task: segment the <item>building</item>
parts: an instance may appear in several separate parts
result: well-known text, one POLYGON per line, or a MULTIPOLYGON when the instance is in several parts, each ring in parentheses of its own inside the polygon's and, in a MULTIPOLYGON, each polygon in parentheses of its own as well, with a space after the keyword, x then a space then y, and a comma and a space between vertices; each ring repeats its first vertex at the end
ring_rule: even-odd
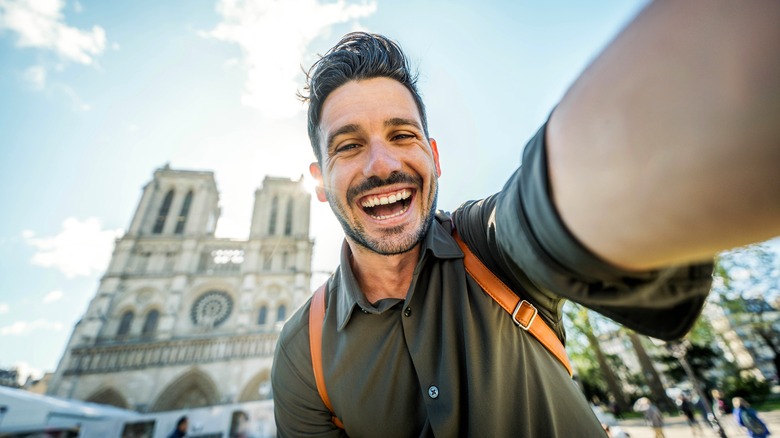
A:
POLYGON ((740 372, 747 375, 751 375, 760 380, 767 380, 776 382, 778 378, 776 368, 774 364, 775 351, 760 334, 758 330, 763 330, 766 336, 769 336, 776 347, 780 347, 780 311, 763 299, 757 298, 734 301, 739 305, 734 306, 724 305, 709 305, 705 307, 705 313, 710 320, 713 328, 716 333, 719 346, 724 352, 725 358, 736 365, 740 372))
POLYGON ((19 374, 17 369, 0 369, 0 386, 4 386, 8 387, 17 388, 20 386, 19 381, 19 374))
POLYGON ((85 314, 77 323, 47 390, 49 395, 102 403, 145 413, 270 399, 270 371, 276 342, 282 322, 310 296, 312 241, 309 235, 310 196, 300 180, 266 177, 256 193, 249 237, 245 240, 215 238, 214 232, 220 211, 218 190, 212 172, 175 170, 166 166, 155 171, 153 178, 145 187, 127 233, 117 240, 110 264, 85 314))

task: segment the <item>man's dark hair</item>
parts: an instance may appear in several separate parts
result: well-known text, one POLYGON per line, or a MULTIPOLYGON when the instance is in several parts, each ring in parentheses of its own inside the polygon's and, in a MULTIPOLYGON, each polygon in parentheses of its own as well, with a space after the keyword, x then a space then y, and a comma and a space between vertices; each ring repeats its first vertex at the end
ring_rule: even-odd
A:
POLYGON ((180 429, 183 424, 188 421, 187 417, 185 416, 183 416, 178 419, 176 426, 177 429, 180 429))
POLYGON ((306 74, 306 83, 303 93, 298 93, 302 100, 309 102, 308 115, 308 132, 312 147, 319 163, 322 164, 322 155, 319 145, 319 127, 322 105, 329 94, 349 81, 385 77, 396 80, 406 87, 411 93, 419 110, 424 134, 428 136, 427 120, 424 104, 416 86, 417 74, 411 72, 408 60, 397 43, 382 35, 359 32, 354 32, 346 35, 322 57, 313 64, 306 74))

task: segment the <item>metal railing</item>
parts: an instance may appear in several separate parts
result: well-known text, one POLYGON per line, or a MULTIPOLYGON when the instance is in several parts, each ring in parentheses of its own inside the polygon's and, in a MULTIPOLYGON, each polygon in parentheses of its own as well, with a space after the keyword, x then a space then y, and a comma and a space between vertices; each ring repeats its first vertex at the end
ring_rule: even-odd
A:
POLYGON ((70 363, 64 375, 118 372, 154 367, 194 364, 269 356, 273 355, 278 333, 255 334, 193 339, 184 339, 78 347, 71 349, 70 363))

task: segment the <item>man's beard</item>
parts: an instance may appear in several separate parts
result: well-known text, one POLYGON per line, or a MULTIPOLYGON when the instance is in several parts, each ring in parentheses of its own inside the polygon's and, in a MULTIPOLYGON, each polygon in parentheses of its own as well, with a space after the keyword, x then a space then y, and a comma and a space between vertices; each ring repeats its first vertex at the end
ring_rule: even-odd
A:
MULTIPOLYGON (((381 237, 371 238, 360 223, 356 219, 354 224, 348 221, 347 208, 337 200, 330 191, 326 189, 326 196, 333 212, 340 223, 347 237, 364 248, 381 255, 396 255, 410 251, 420 242, 424 239, 434 219, 436 210, 438 193, 438 181, 434 177, 433 186, 428 199, 430 206, 417 231, 410 235, 401 235, 406 225, 401 225, 383 230, 381 237)), ((356 197, 361 193, 367 190, 404 181, 419 181, 405 174, 395 174, 386 180, 381 180, 377 177, 373 177, 355 188, 348 190, 346 198, 349 205, 353 205, 356 197)), ((422 184, 418 183, 419 190, 417 196, 422 196, 422 184)))

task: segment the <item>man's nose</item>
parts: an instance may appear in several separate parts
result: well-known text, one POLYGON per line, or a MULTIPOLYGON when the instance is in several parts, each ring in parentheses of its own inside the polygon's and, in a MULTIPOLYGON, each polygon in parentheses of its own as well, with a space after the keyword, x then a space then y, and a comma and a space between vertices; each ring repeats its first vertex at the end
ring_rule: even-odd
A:
POLYGON ((370 144, 368 158, 364 171, 366 177, 376 176, 383 179, 387 178, 394 172, 402 170, 402 165, 399 154, 400 150, 389 145, 382 141, 375 141, 370 144))

